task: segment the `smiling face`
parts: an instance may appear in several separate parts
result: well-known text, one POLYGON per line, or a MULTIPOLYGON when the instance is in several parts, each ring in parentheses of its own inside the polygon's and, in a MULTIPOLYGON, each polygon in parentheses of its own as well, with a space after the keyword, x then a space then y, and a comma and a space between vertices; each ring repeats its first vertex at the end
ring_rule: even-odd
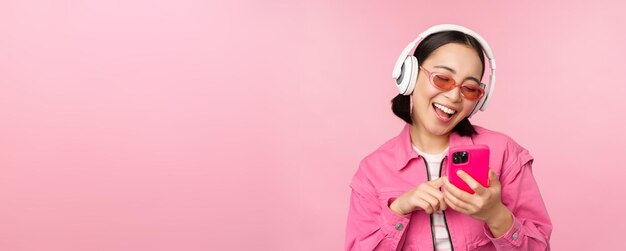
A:
MULTIPOLYGON (((413 111, 411 115, 415 125, 418 129, 433 135, 445 135, 450 133, 455 126, 469 114, 478 100, 472 101, 467 99, 462 96, 459 87, 448 91, 443 91, 438 89, 430 83, 429 75, 424 71, 420 69, 415 88, 411 96, 413 103, 413 111)), ((449 43, 438 48, 432 52, 424 62, 420 62, 421 66, 431 73, 435 72, 442 73, 452 77, 458 83, 468 83, 477 84, 476 80, 481 78, 482 68, 481 60, 475 50, 467 45, 456 43, 449 43)))

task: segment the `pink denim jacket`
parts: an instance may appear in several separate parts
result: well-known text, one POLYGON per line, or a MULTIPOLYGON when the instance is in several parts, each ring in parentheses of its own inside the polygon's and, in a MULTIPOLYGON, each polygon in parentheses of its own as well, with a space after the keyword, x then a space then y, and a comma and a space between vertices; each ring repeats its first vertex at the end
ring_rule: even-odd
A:
MULTIPOLYGON (((406 124, 401 133, 387 142, 363 159, 351 182, 352 191, 346 231, 346 250, 434 250, 430 215, 420 210, 405 216, 397 216, 388 207, 393 200, 405 192, 428 180, 424 160, 414 151, 410 139, 410 124, 406 124)), ((502 185, 502 203, 513 213, 514 223, 510 230, 499 238, 494 238, 485 223, 450 209, 444 210, 444 216, 454 251, 476 250, 549 250, 549 241, 552 229, 552 225, 532 172, 531 166, 533 159, 527 150, 523 148, 506 135, 479 127, 474 126, 478 134, 471 137, 464 137, 452 132, 449 141, 449 146, 479 144, 489 145, 490 151, 490 167, 499 178, 502 185)), ((441 168, 442 176, 446 176, 446 168, 441 168)), ((446 167, 447 156, 441 166, 446 167)))

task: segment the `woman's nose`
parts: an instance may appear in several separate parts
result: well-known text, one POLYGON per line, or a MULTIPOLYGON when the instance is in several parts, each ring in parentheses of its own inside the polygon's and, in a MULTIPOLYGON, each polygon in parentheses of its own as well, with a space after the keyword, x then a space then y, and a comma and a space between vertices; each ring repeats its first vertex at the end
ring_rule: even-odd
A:
POLYGON ((460 86, 455 86, 453 89, 446 92, 444 92, 444 96, 451 100, 451 101, 456 102, 460 101, 461 99, 460 86))

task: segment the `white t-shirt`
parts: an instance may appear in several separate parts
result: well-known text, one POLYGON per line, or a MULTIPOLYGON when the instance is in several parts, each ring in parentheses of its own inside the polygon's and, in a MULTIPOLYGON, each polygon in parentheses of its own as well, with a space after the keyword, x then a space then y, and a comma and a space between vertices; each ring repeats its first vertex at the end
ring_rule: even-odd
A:
MULTIPOLYGON (((434 235, 435 250, 451 250, 451 244, 443 213, 441 212, 436 212, 431 215, 432 223, 431 227, 434 235)), ((414 145, 412 146, 418 154, 423 157, 426 162, 428 170, 429 176, 429 180, 434 180, 440 177, 440 167, 448 149, 447 147, 442 153, 436 154, 429 154, 422 151, 414 145)))

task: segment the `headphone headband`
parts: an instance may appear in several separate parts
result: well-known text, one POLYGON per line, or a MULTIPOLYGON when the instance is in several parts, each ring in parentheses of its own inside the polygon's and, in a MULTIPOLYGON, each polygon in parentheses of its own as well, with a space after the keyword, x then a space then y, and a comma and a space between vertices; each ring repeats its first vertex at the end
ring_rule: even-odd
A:
POLYGON ((445 31, 458 31, 471 36, 479 42, 483 48, 484 54, 487 56, 491 70, 489 86, 485 96, 477 104, 469 115, 468 118, 480 110, 484 111, 487 107, 492 96, 496 81, 495 75, 496 69, 496 62, 492 52, 491 48, 484 38, 477 33, 465 27, 452 24, 442 24, 430 27, 425 31, 419 34, 417 38, 408 44, 401 53, 394 67, 392 74, 392 78, 396 80, 398 89, 402 95, 410 95, 414 86, 414 81, 416 81, 417 73, 417 60, 414 56, 409 54, 416 46, 420 42, 425 38, 435 33, 445 31), (403 75, 407 75, 405 71, 410 71, 408 79, 403 75), (410 65, 404 68, 405 63, 410 65))

